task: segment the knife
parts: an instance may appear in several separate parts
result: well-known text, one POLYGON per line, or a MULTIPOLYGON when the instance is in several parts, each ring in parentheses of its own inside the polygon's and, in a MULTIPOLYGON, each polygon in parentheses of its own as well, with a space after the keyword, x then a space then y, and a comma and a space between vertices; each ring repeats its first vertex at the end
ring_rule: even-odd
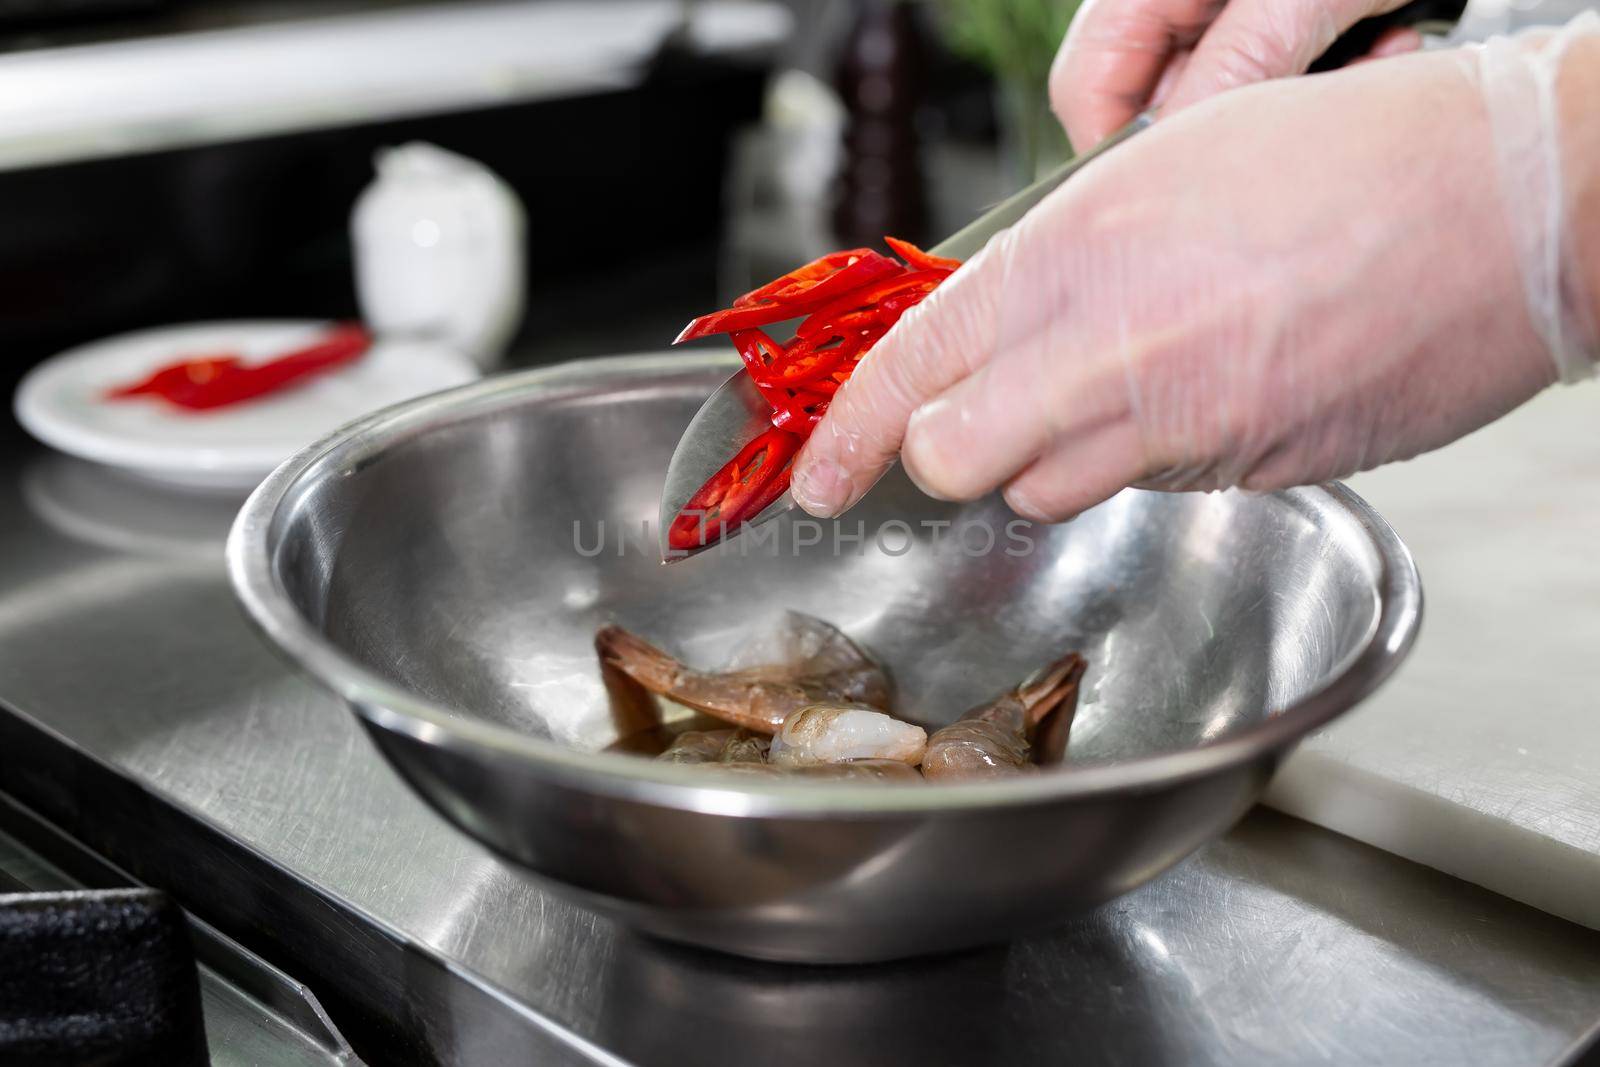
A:
MULTIPOLYGON (((658 532, 663 563, 684 559, 735 537, 746 528, 770 521, 796 506, 787 492, 759 514, 710 545, 687 550, 670 548, 666 536, 673 520, 696 491, 734 455, 770 427, 771 408, 760 395, 750 377, 741 369, 714 391, 689 423, 670 461, 661 497, 658 532)), ((1071 160, 1051 174, 999 204, 929 251, 934 255, 965 260, 979 252, 991 237, 1014 224, 1046 195, 1090 162, 1152 123, 1153 117, 1145 112, 1098 144, 1094 149, 1071 160)))

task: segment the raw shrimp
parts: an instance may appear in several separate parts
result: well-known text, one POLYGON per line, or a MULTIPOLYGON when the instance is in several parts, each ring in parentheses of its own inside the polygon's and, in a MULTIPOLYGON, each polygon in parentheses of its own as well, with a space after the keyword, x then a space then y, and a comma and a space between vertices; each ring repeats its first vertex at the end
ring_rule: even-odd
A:
POLYGON ((759 734, 742 728, 737 730, 727 739, 717 757, 719 763, 765 763, 772 738, 764 734, 759 734))
POLYGON ((741 729, 716 729, 712 730, 691 730, 678 734, 665 749, 655 758, 660 761, 682 764, 733 763, 764 763, 770 738, 741 729))
POLYGON ((1082 657, 1072 652, 1037 673, 1010 691, 965 713, 960 720, 935 732, 928 741, 921 768, 926 779, 938 781, 1007 776, 1032 772, 1035 765, 1030 762, 1030 747, 1040 722, 1058 708, 1065 719, 1051 728, 1063 737, 1076 706, 1078 685, 1086 666, 1082 657))
POLYGON ((602 664, 620 670, 652 692, 732 724, 765 734, 774 734, 790 713, 819 702, 855 703, 887 709, 890 699, 889 675, 865 651, 830 623, 790 611, 776 640, 768 639, 757 663, 718 672, 693 669, 635 635, 614 625, 601 628, 594 639, 602 664))
POLYGON ((717 761, 728 743, 738 732, 733 730, 713 730, 709 731, 688 731, 678 735, 656 759, 665 762, 684 764, 699 764, 717 761))
POLYGON ((788 716, 773 739, 770 751, 771 763, 782 766, 832 764, 861 759, 895 760, 914 767, 921 759, 927 742, 927 733, 921 727, 896 719, 876 709, 861 704, 819 703, 801 709, 788 716))

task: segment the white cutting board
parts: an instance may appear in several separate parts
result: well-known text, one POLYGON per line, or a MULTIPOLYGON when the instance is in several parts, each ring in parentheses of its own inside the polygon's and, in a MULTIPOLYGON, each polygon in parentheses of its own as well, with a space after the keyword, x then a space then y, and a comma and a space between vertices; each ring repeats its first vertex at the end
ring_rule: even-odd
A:
POLYGON ((1552 389, 1509 417, 1441 451, 1357 477, 1350 484, 1387 518, 1415 554, 1425 588, 1422 634, 1409 660, 1377 695, 1303 745, 1278 774, 1265 801, 1272 806, 1587 926, 1600 929, 1600 384, 1552 389))

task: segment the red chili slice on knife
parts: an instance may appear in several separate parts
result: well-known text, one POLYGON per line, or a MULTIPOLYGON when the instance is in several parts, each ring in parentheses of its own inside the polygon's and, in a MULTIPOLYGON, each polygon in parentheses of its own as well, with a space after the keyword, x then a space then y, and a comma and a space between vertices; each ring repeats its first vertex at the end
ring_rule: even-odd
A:
POLYGON ((668 546, 673 549, 686 550, 718 541, 730 526, 758 514, 782 495, 789 485, 790 463, 803 441, 803 437, 775 428, 766 431, 745 447, 698 490, 683 507, 668 530, 668 546))
POLYGON ((792 459, 826 411, 831 399, 869 350, 911 306, 922 300, 961 264, 958 260, 930 255, 907 241, 884 239, 904 263, 866 248, 830 253, 737 298, 732 307, 696 318, 680 334, 675 343, 723 333, 729 334, 759 392, 772 409, 772 429, 741 450, 690 499, 668 529, 668 546, 682 551, 715 543, 738 525, 757 516, 788 488, 792 459), (762 327, 801 318, 796 337, 786 344, 777 343, 762 327))

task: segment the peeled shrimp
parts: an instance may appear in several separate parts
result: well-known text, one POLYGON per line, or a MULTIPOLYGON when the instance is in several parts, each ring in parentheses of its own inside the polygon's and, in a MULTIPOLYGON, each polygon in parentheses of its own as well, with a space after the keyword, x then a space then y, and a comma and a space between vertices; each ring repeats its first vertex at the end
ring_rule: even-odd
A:
POLYGON ((1040 671, 1010 691, 965 713, 960 720, 935 732, 928 741, 921 765, 924 778, 937 781, 1009 776, 1033 772, 1031 745, 1041 721, 1059 708, 1064 720, 1052 728, 1063 735, 1076 706, 1078 685, 1086 666, 1082 657, 1072 652, 1040 671))
POLYGON ((759 663, 719 672, 693 669, 637 636, 616 626, 602 627, 594 641, 603 665, 620 670, 650 691, 734 725, 767 735, 776 732, 790 713, 819 702, 854 703, 880 709, 889 707, 890 683, 886 672, 861 648, 830 623, 790 611, 783 628, 759 655, 759 663))
POLYGON ((831 764, 860 759, 893 760, 913 767, 922 759, 928 736, 921 727, 896 719, 880 711, 861 704, 819 703, 798 710, 786 718, 771 744, 770 759, 773 764, 784 766, 831 764))

